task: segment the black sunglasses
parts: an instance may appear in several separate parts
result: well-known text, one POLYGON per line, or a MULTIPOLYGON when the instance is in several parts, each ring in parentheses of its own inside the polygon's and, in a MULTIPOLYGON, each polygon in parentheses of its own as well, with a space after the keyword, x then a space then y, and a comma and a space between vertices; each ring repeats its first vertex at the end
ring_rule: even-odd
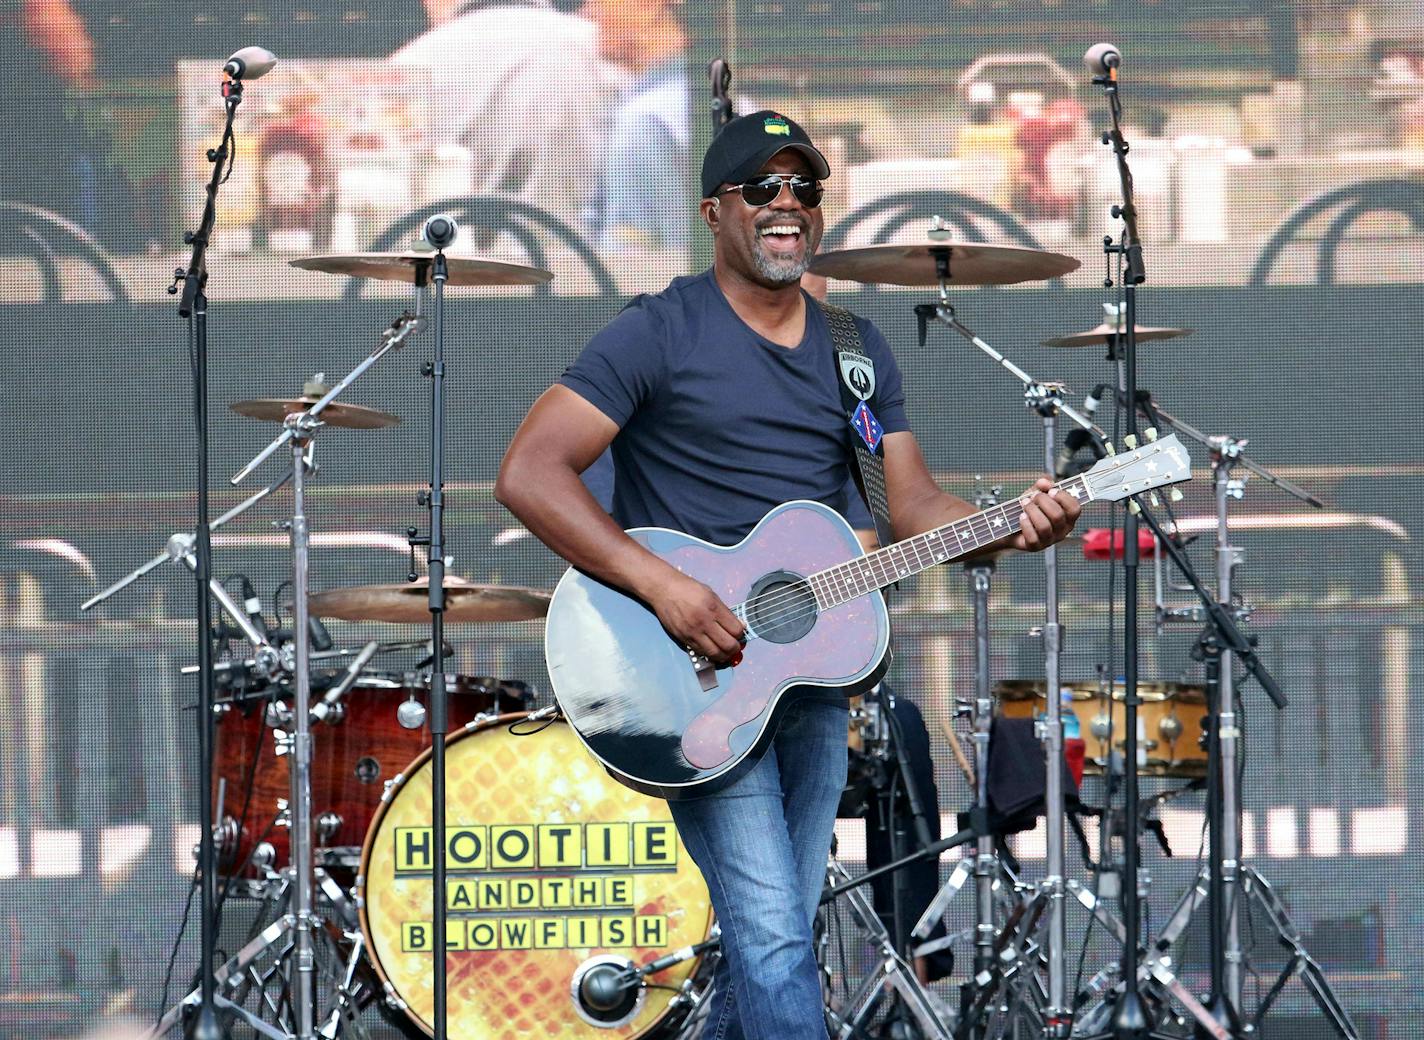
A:
POLYGON ((748 207, 759 208, 769 205, 780 195, 783 184, 788 185, 795 199, 805 208, 817 208, 822 201, 824 190, 820 181, 806 178, 798 174, 766 174, 714 193, 719 196, 738 190, 748 207))

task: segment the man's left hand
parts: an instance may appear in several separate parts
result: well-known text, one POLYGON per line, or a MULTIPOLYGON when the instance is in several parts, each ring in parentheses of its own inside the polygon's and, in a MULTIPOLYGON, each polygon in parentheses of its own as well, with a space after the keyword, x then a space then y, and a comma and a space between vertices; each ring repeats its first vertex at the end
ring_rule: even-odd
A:
POLYGON ((1052 478, 1045 476, 1036 481, 1033 488, 1020 497, 1023 513, 1020 532, 1007 542, 1010 547, 1031 552, 1040 551, 1065 539, 1072 530, 1081 512, 1081 505, 1075 497, 1056 488, 1052 478))

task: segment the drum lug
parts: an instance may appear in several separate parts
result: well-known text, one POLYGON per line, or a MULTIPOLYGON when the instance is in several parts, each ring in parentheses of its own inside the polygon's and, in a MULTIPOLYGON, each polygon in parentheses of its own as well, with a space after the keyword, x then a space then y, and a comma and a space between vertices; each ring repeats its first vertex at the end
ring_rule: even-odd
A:
POLYGON ((387 981, 383 983, 384 999, 388 1007, 394 1010, 403 1012, 408 1009, 408 1005, 402 1000, 391 982, 387 981))
POLYGON ((404 777, 402 773, 398 773, 390 779, 384 782, 381 798, 381 803, 388 803, 394 790, 404 782, 404 777))
POLYGON ((344 822, 340 814, 329 810, 321 813, 317 818, 315 830, 318 841, 325 843, 331 841, 339 832, 344 822))
POLYGON ((267 726, 275 730, 282 730, 292 722, 292 712, 284 700, 273 700, 267 707, 264 718, 267 726))

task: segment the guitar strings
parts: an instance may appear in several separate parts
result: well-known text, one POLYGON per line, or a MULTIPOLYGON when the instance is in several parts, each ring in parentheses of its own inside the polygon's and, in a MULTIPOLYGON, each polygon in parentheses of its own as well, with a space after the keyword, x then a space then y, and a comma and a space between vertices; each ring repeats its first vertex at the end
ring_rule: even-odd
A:
MULTIPOLYGON (((827 571, 818 571, 767 597, 759 602, 762 627, 772 628, 813 616, 822 609, 811 579, 827 571), (805 592, 809 592, 815 605, 808 610, 797 605, 803 600, 805 592), (782 613, 765 616, 769 604, 784 607, 782 613)), ((1008 531, 1000 537, 1010 537, 1020 532, 1023 513, 1023 501, 1015 499, 1013 505, 1018 507, 1017 516, 1011 516, 1006 512, 1011 507, 1009 503, 996 507, 1008 524, 1008 531)), ((748 640, 759 637, 747 616, 751 601, 743 601, 730 609, 747 625, 748 640)), ((963 523, 987 518, 992 511, 985 510, 922 534, 938 533, 963 523)), ((830 609, 863 596, 894 583, 897 578, 892 578, 826 608, 830 609)), ((905 543, 901 542, 858 558, 861 561, 905 543)), ((968 552, 951 556, 934 564, 945 563, 963 556, 968 552)), ((858 561, 853 559, 825 570, 832 570, 858 561)))
MULTIPOLYGON (((871 553, 867 553, 855 560, 848 560, 822 571, 818 571, 814 574, 809 574, 787 588, 763 599, 759 604, 762 609, 758 612, 764 616, 759 620, 763 627, 774 628, 778 625, 789 624, 817 614, 822 608, 816 595, 816 588, 812 583, 812 578, 831 570, 883 553, 914 539, 905 539, 885 548, 878 548, 871 553), (809 591, 815 604, 809 611, 791 604, 800 603, 805 597, 805 591, 809 591), (783 613, 773 614, 769 617, 765 615, 768 604, 783 607, 783 613)), ((940 526, 912 537, 923 537, 927 534, 939 534, 943 538, 943 532, 966 523, 971 524, 982 519, 986 524, 994 513, 998 513, 1008 521, 1008 532, 999 537, 1010 537, 1022 530, 1022 521, 1024 514, 1025 499, 1015 499, 1010 503, 1005 503, 990 509, 982 510, 940 526), (1006 511, 1015 506, 1019 507, 1017 516, 1011 516, 1006 511)), ((748 641, 759 638, 748 619, 750 601, 744 600, 730 609, 741 619, 748 632, 748 641)), ((1092 496, 1092 490, 1088 483, 1088 473, 1082 473, 1056 485, 1067 491, 1073 484, 1081 484, 1088 493, 1089 500, 1092 496)), ((893 577, 881 584, 831 606, 839 607, 840 603, 849 603, 863 596, 868 596, 872 591, 889 586, 899 579, 893 577)), ((954 556, 947 557, 930 565, 935 566, 967 555, 967 553, 959 553, 954 556)))

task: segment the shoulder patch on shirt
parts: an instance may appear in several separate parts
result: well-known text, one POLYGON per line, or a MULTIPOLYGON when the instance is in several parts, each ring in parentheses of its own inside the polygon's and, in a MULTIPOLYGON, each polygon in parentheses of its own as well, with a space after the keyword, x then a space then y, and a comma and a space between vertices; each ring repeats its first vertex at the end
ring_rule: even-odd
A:
POLYGON ((874 393, 876 384, 875 371, 873 361, 866 355, 842 350, 838 355, 839 372, 844 383, 857 398, 863 402, 869 400, 874 393))
POLYGON ((872 452, 876 451, 884 435, 883 429, 863 400, 862 400, 851 417, 850 424, 872 452))

